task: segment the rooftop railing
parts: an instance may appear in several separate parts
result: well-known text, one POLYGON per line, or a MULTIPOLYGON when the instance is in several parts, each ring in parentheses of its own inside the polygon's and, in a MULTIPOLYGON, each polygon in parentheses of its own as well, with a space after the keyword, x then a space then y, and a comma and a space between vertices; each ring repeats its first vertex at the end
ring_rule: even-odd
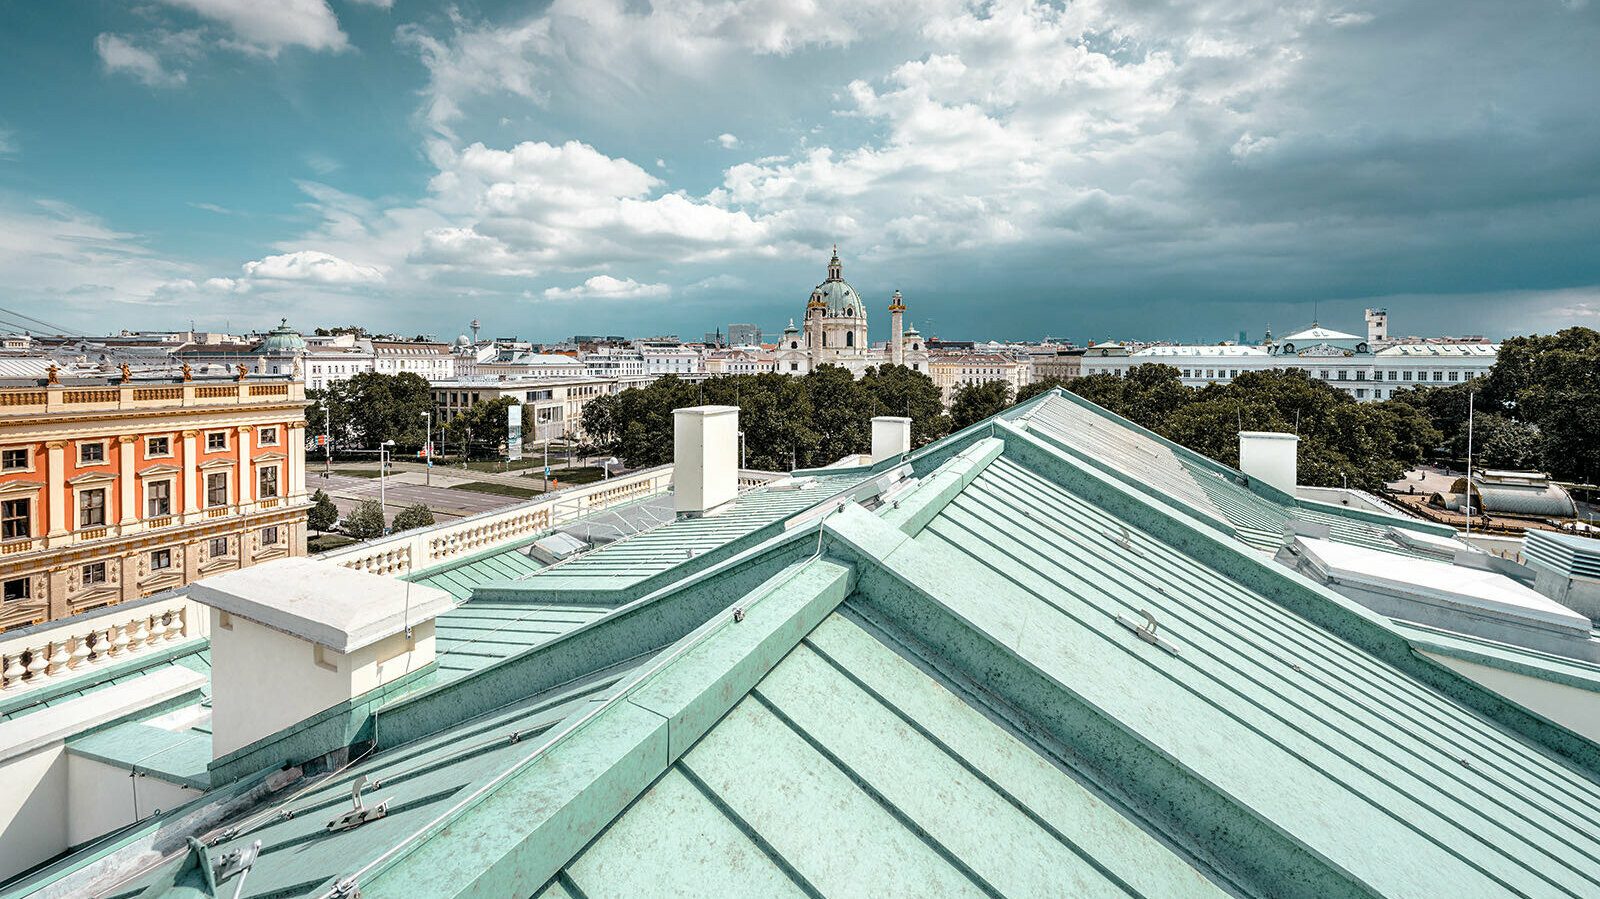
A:
POLYGON ((52 412, 84 413, 89 412, 266 404, 304 401, 304 387, 297 380, 249 380, 242 381, 190 381, 169 383, 85 384, 68 383, 42 386, 0 387, 0 418, 52 412))

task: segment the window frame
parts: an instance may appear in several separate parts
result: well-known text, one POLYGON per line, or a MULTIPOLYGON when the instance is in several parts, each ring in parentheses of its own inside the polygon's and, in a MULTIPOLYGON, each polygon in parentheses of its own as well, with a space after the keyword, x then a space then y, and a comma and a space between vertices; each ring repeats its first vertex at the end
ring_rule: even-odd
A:
POLYGON ((230 471, 210 471, 205 474, 204 490, 205 508, 210 509, 227 507, 230 503, 231 484, 230 471), (222 488, 223 501, 219 503, 213 501, 213 482, 214 478, 222 478, 221 484, 222 488))
POLYGON ((32 539, 32 498, 23 497, 21 498, 11 498, 0 500, 0 540, 6 541, 32 539), (20 519, 22 526, 23 534, 9 534, 10 525, 20 519), (23 504, 23 513, 19 516, 10 514, 8 507, 18 503, 23 504))
POLYGON ((32 472, 34 467, 32 447, 27 446, 0 448, 0 472, 32 472), (23 453, 23 464, 18 466, 5 465, 5 456, 12 453, 23 453))
POLYGON ((208 547, 208 554, 210 558, 226 557, 230 555, 229 544, 229 538, 225 536, 211 538, 208 547), (219 542, 223 548, 219 553, 218 549, 219 542))
POLYGON ((263 547, 272 546, 277 546, 280 541, 280 535, 278 526, 274 525, 266 527, 261 529, 261 543, 263 547))
POLYGON ((145 437, 145 455, 146 459, 155 458, 170 458, 174 456, 173 441, 171 435, 155 435, 145 437), (158 452, 153 449, 154 441, 164 441, 165 450, 158 452))
POLYGON ((78 450, 77 467, 82 468, 103 466, 111 464, 107 450, 107 439, 98 440, 78 440, 76 444, 78 450), (98 460, 87 460, 83 454, 91 447, 97 448, 100 456, 98 460))
POLYGON ((109 583, 109 570, 106 561, 97 561, 82 564, 80 571, 80 577, 81 585, 85 587, 105 585, 109 583), (97 572, 92 578, 90 572, 97 572))
POLYGON ((262 465, 257 467, 256 494, 256 499, 275 499, 281 497, 279 470, 280 466, 275 463, 262 465), (270 471, 272 492, 268 494, 265 490, 267 483, 266 479, 270 471))
POLYGON ((78 529, 101 527, 107 526, 107 489, 103 487, 87 487, 78 490, 76 499, 77 513, 76 517, 78 529), (99 521, 85 521, 85 514, 91 511, 98 511, 99 521), (85 504, 88 499, 98 495, 98 503, 85 504))
POLYGON ((229 433, 227 429, 211 430, 204 432, 205 444, 205 452, 227 452, 230 448, 229 433), (212 437, 221 436, 221 447, 212 447, 212 437))
POLYGON ((171 548, 164 548, 151 551, 150 556, 150 568, 151 572, 168 570, 173 567, 171 548), (165 560, 163 564, 158 564, 158 560, 165 560))
POLYGON ((258 446, 279 446, 279 427, 275 425, 273 426, 262 426, 258 427, 256 437, 258 446), (266 439, 266 435, 271 435, 271 440, 266 439))
POLYGON ((23 577, 6 579, 0 586, 0 602, 7 604, 14 602, 26 602, 32 599, 31 591, 32 583, 32 577, 23 577), (11 591, 13 584, 20 584, 22 588, 20 595, 12 596, 11 591))
POLYGON ((146 518, 166 517, 172 515, 173 483, 171 478, 150 481, 145 484, 145 494, 146 518), (156 511, 150 507, 155 498, 152 494, 156 488, 165 488, 164 500, 166 505, 165 511, 156 511))

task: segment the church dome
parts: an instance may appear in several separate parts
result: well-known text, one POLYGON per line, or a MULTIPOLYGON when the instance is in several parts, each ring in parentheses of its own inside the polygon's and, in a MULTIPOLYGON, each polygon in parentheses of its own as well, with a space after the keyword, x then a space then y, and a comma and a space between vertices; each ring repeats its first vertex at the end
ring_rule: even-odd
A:
POLYGON ((826 316, 854 318, 865 316, 865 311, 859 295, 855 289, 842 278, 842 268, 836 249, 828 267, 828 278, 814 289, 810 302, 814 305, 826 306, 826 316))
POLYGON ((470 339, 467 335, 463 334, 456 337, 455 346, 463 348, 470 347, 472 344, 470 339))
POLYGON ((819 301, 827 307, 826 315, 830 317, 857 317, 863 312, 860 298, 855 289, 842 279, 825 281, 817 287, 813 294, 813 301, 819 301))
POLYGON ((285 318, 278 328, 273 329, 258 348, 256 352, 263 354, 297 355, 305 351, 307 347, 306 342, 298 332, 287 327, 285 318))

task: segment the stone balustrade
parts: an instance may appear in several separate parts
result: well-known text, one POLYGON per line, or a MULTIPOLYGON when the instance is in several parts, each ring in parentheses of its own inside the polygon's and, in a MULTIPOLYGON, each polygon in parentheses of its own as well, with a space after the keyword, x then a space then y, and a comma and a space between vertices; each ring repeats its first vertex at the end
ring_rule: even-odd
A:
POLYGON ((146 651, 205 635, 208 619, 204 609, 180 593, 159 595, 134 606, 118 606, 53 624, 23 630, 0 639, 0 696, 11 695, 82 673, 90 667, 117 663, 146 651))
POLYGON ((532 538, 559 525, 612 506, 665 492, 670 487, 673 467, 665 465, 594 483, 565 489, 522 504, 329 551, 318 556, 353 569, 385 576, 402 576, 413 570, 423 570, 450 560, 532 538))

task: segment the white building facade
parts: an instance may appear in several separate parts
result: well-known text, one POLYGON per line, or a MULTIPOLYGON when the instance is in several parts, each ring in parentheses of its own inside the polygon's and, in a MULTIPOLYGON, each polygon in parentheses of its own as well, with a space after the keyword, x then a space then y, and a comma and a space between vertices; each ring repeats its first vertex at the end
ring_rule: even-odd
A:
POLYGON ((842 266, 835 250, 827 269, 827 278, 814 288, 806 307, 802 328, 796 328, 792 319, 775 349, 774 369, 783 374, 803 375, 817 366, 831 364, 847 368, 859 379, 868 368, 896 363, 927 373, 929 356, 925 342, 915 328, 900 328, 905 305, 898 290, 890 299, 891 333, 886 349, 873 349, 868 341, 868 312, 858 292, 842 278, 842 266))
POLYGON ((1389 400, 1398 389, 1431 386, 1447 386, 1488 374, 1497 357, 1499 346, 1486 342, 1411 342, 1382 345, 1373 336, 1383 339, 1388 324, 1383 310, 1369 310, 1368 338, 1323 328, 1314 323, 1312 327, 1259 346, 1223 345, 1152 346, 1130 354, 1118 344, 1091 346, 1082 358, 1082 375, 1103 374, 1124 375, 1136 365, 1155 363, 1176 367, 1184 384, 1193 387, 1229 382, 1244 372, 1289 368, 1304 370, 1361 401, 1389 400))

